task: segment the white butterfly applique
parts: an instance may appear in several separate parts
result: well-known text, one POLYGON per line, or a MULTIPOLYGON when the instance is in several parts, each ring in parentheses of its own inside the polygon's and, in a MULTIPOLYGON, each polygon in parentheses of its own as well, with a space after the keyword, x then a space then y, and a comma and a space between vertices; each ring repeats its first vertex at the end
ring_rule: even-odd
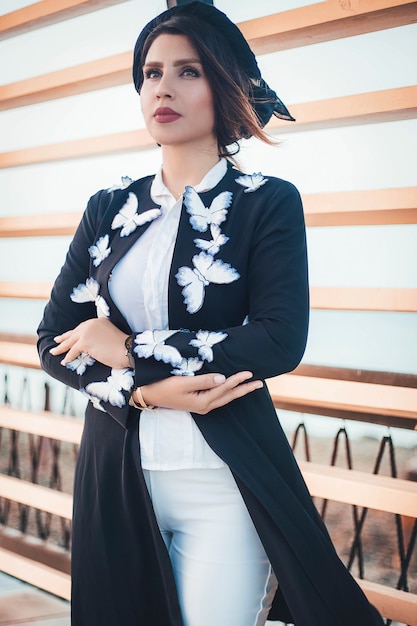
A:
POLYGON ((86 391, 85 389, 81 388, 80 391, 93 405, 94 407, 95 408, 103 412, 106 412, 102 405, 101 404, 99 399, 86 391))
POLYGON ((95 363, 95 359, 85 352, 82 352, 79 356, 74 359, 66 364, 66 367, 71 370, 76 372, 80 376, 84 374, 86 370, 87 366, 91 366, 95 363))
POLYGON ((221 193, 213 199, 210 207, 205 207, 199 196, 193 187, 185 186, 184 203, 189 214, 191 226, 196 230, 200 232, 205 232, 210 224, 221 224, 226 218, 227 214, 227 210, 231 204, 233 195, 232 192, 226 191, 221 193))
POLYGON ((105 382, 93 382, 88 384, 85 389, 90 394, 99 400, 107 402, 114 406, 121 408, 127 403, 121 390, 130 391, 134 383, 134 378, 130 369, 112 369, 110 374, 105 382))
POLYGON ((97 317, 109 317, 110 312, 109 307, 105 300, 99 293, 100 285, 94 278, 91 277, 87 279, 85 284, 80 284, 74 288, 70 296, 72 301, 78 303, 94 302, 97 309, 97 317))
POLYGON ((115 216, 110 227, 114 230, 121 227, 120 237, 124 237, 130 235, 139 226, 141 226, 148 222, 152 221, 161 215, 161 210, 156 208, 141 213, 137 213, 138 205, 138 198, 134 193, 130 192, 127 200, 115 216))
POLYGON ((205 287, 211 283, 218 284, 229 284, 239 278, 240 274, 231 265, 220 260, 216 260, 210 255, 201 251, 198 255, 194 255, 192 259, 194 269, 184 266, 179 269, 176 275, 176 280, 179 285, 185 287, 182 291, 184 298, 184 302, 189 313, 195 313, 200 310, 203 304, 205 295, 205 287))
POLYGON ((174 366, 178 366, 182 361, 184 359, 176 347, 164 344, 165 340, 176 332, 171 330, 153 330, 155 331, 148 330, 136 335, 134 342, 138 345, 134 349, 134 351, 139 357, 148 358, 152 356, 158 361, 162 361, 165 363, 169 363, 174 366))
POLYGON ((121 179, 121 183, 120 185, 116 184, 109 188, 107 191, 109 193, 115 190, 128 188, 127 187, 134 181, 128 176, 122 176, 121 179))
POLYGON ((171 371, 171 375, 182 376, 194 376, 196 372, 200 370, 204 363, 197 358, 193 357, 188 359, 183 359, 177 368, 171 371))
POLYGON ((198 348, 198 353, 202 359, 212 363, 213 359, 213 352, 212 347, 216 344, 221 342, 228 336, 227 333, 221 332, 212 332, 204 330, 199 330, 196 335, 196 338, 191 340, 189 343, 194 347, 198 348))
POLYGON ((104 260, 108 257, 111 251, 111 247, 109 247, 109 235, 107 234, 98 239, 95 245, 90 246, 88 249, 90 256, 93 260, 93 266, 98 267, 101 263, 104 260))
POLYGON ((245 188, 244 193, 250 193, 255 191, 265 184, 269 179, 264 177, 260 172, 258 173, 254 173, 251 175, 243 175, 234 180, 239 184, 245 188))
POLYGON ((210 228, 212 239, 209 241, 201 239, 194 239, 194 242, 197 247, 202 250, 213 256, 219 252, 220 247, 226 243, 230 238, 223 234, 222 235, 220 227, 216 224, 211 224, 210 228))

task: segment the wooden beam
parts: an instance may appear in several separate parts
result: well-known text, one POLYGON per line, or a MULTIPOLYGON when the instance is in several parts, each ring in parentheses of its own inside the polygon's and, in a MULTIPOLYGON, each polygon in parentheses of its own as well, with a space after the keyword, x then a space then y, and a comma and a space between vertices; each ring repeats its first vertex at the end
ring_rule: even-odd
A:
POLYGON ((50 513, 69 520, 72 518, 72 495, 62 492, 13 477, 0 474, 0 497, 50 513))
POLYGON ((0 40, 22 34, 26 32, 47 26, 91 12, 127 1, 125 0, 42 0, 22 8, 0 16, 0 40))
POLYGON ((9 238, 15 237, 68 236, 73 236, 82 216, 82 211, 75 211, 73 212, 39 214, 20 216, 14 216, 0 217, 0 237, 9 238))
POLYGON ((132 52, 119 53, 119 54, 41 75, 0 86, 0 111, 34 104, 98 90, 127 84, 132 81, 132 52))
MULTIPOLYGON (((273 133, 285 133, 362 124, 410 119, 417 117, 417 86, 413 86, 362 94, 359 94, 315 102, 289 105, 298 121, 290 124, 274 118, 266 128, 273 133)), ((146 130, 141 129, 35 147, 0 153, 0 169, 49 162, 144 150, 154 147, 155 143, 146 130)))
POLYGON ((381 584, 365 580, 361 580, 357 579, 357 583, 361 586, 369 601, 376 606, 383 616, 402 624, 406 624, 409 626, 417 626, 417 595, 412 593, 406 592, 391 588, 381 584))
POLYGON ((34 435, 71 443, 79 445, 83 428, 83 421, 79 419, 51 413, 48 411, 38 412, 26 411, 9 407, 3 405, 0 409, 0 427, 27 433, 34 435))
POLYGON ((363 34, 413 23, 417 22, 417 2, 411 0, 407 1, 399 0, 349 0, 349 2, 342 2, 335 0, 328 0, 323 2, 286 11, 239 23, 239 28, 247 39, 256 54, 263 54, 363 34))
POLYGON ((267 130, 274 133, 283 134, 305 131, 386 122, 398 121, 415 118, 417 114, 417 86, 411 86, 345 96, 319 101, 288 105, 297 122, 289 123, 274 117, 267 126, 267 130))
POLYGON ((407 188, 394 188, 326 193, 304 194, 303 200, 306 223, 308 227, 323 226, 339 226, 387 224, 417 224, 417 188, 412 186, 407 188))
POLYGON ((339 287, 313 287, 311 289, 311 308, 315 309, 336 310, 369 311, 410 312, 417 312, 417 289, 395 288, 373 288, 363 287, 359 288, 339 287))
POLYGON ((41 369, 36 346, 24 343, 6 342, 1 340, 0 345, 0 363, 33 369, 41 369))
MULTIPOLYGON (((350 0, 350 2, 339 2, 334 0, 327 1, 274 14, 240 23, 239 26, 257 55, 351 36, 404 25, 415 22, 417 18, 417 2, 400 0, 350 0)), ((0 87, 0 110, 11 108, 129 83, 131 79, 132 53, 128 52, 28 79, 0 87)), ((3 15, 4 25, 3 32, 13 34, 13 28, 19 28, 19 23, 37 25, 30 7, 9 14, 14 20, 3 15)), ((92 2, 69 1, 65 3, 54 0, 43 1, 32 6, 51 4, 50 15, 65 15, 58 10, 61 4, 70 4, 70 10, 74 11, 77 5, 94 9, 92 2), (57 4, 57 10, 52 10, 57 4)))
POLYGON ((157 145, 145 129, 140 129, 84 139, 75 140, 23 149, 5 153, 0 153, 0 169, 34 164, 67 160, 128 152, 134 152, 148 149, 157 145))
MULTIPOLYGON (((362 287, 358 288, 340 287, 317 287, 311 286, 311 309, 367 311, 412 312, 417 312, 417 289, 395 288, 374 288, 362 287)), ((0 281, 0 298, 33 299, 49 300, 52 282, 43 281, 30 282, 10 281, 0 281)))
POLYGON ((268 379, 267 384, 275 406, 279 408, 322 415, 329 415, 345 417, 349 419, 364 419, 364 421, 376 421, 383 424, 382 417, 397 418, 409 423, 409 428, 413 429, 417 423, 417 389, 340 380, 322 379, 315 377, 298 376, 294 374, 280 376, 268 379))
POLYGON ((17 281, 0 281, 0 297, 6 298, 29 299, 42 299, 49 300, 52 284, 50 281, 19 282, 17 281))
MULTIPOLYGON (((323 226, 401 224, 417 224, 417 188, 413 187, 401 188, 336 192, 330 193, 303 194, 303 200, 306 223, 308 227, 323 226)), ((65 213, 53 213, 18 216, 12 216, 0 217, 0 238, 44 236, 72 236, 82 216, 81 210, 65 213)))
POLYGON ((299 461, 299 465, 307 485, 312 495, 321 498, 386 512, 417 518, 417 486, 416 482, 358 471, 334 466, 327 466, 311 462, 299 461))
POLYGON ((71 586, 70 575, 62 572, 42 563, 37 562, 0 547, 0 555, 1 571, 10 575, 65 599, 70 601, 71 593, 71 586))

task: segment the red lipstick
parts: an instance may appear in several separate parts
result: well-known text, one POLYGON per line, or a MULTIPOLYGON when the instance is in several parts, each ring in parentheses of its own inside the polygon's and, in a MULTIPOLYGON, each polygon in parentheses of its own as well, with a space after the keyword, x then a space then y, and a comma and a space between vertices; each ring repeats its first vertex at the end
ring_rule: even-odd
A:
POLYGON ((176 112, 168 107, 161 107, 157 108, 154 114, 154 118, 157 122, 162 123, 166 123, 175 121, 182 116, 176 112))

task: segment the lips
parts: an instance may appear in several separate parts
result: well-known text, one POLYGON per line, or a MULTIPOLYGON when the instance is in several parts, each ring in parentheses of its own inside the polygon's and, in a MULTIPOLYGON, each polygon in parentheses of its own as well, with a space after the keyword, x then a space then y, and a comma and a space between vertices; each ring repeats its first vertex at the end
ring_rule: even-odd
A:
POLYGON ((175 121, 181 117, 181 115, 168 107, 161 107, 155 110, 154 117, 155 121, 159 123, 166 123, 175 121))

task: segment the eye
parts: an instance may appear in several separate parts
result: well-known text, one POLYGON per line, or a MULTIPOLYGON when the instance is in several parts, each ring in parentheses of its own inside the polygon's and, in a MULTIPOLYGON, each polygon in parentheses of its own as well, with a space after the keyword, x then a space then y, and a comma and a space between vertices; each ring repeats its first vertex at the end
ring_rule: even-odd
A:
POLYGON ((187 67, 182 70, 182 75, 186 77, 200 77, 201 75, 199 71, 196 68, 192 67, 187 67))
POLYGON ((146 79, 150 79, 157 78, 161 76, 161 71, 155 68, 150 68, 144 71, 144 78, 146 79))

